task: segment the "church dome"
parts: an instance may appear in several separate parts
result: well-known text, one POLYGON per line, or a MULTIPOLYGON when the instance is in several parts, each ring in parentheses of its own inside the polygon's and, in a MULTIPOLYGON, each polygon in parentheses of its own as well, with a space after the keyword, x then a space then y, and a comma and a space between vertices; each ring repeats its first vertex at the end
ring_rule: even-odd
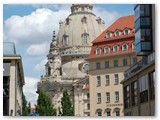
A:
POLYGON ((62 62, 62 66, 63 72, 62 79, 66 79, 79 78, 85 77, 86 74, 79 70, 79 65, 84 62, 86 57, 90 54, 92 43, 92 42, 97 36, 103 32, 104 28, 104 22, 92 12, 93 6, 89 4, 72 4, 71 9, 71 13, 66 19, 64 22, 59 22, 59 30, 57 38, 57 40, 59 47, 62 62))
POLYGON ((66 19, 64 22, 61 22, 59 23, 60 25, 58 36, 58 42, 61 48, 67 47, 78 46, 89 46, 93 45, 91 43, 104 29, 104 22, 100 20, 102 19, 96 17, 96 15, 92 13, 93 6, 88 4, 73 4, 71 7, 71 13, 66 19))

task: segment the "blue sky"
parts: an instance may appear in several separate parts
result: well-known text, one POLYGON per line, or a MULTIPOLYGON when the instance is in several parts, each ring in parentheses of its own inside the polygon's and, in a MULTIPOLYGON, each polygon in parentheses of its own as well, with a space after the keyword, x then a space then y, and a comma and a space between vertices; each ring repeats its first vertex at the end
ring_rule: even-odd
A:
MULTIPOLYGON (((27 100, 31 102, 33 107, 36 102, 37 96, 35 92, 36 90, 37 83, 40 79, 40 76, 45 74, 45 69, 44 65, 46 62, 47 55, 49 50, 49 45, 51 41, 52 37, 52 31, 56 29, 56 33, 58 32, 59 22, 61 20, 63 21, 70 13, 70 8, 71 4, 56 4, 52 5, 46 4, 42 5, 38 4, 33 5, 29 4, 8 4, 10 5, 4 4, 3 7, 3 29, 4 41, 7 41, 14 42, 16 46, 16 52, 22 56, 23 63, 23 67, 24 71, 26 84, 24 87, 24 92, 27 98, 27 100)), ((120 17, 134 14, 134 5, 132 4, 93 4, 94 8, 93 7, 93 11, 97 17, 101 17, 105 22, 106 26, 106 28, 110 25, 117 19, 120 17)))

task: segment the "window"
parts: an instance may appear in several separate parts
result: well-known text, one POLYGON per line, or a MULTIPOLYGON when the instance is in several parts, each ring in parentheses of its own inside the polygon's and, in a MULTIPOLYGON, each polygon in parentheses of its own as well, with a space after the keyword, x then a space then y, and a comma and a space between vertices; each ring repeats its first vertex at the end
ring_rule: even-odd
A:
POLYGON ((149 74, 149 86, 150 96, 150 100, 154 100, 155 98, 155 71, 150 73, 149 74))
POLYGON ((63 46, 67 46, 68 44, 68 35, 64 34, 62 40, 62 42, 63 46))
POLYGON ((115 82, 114 80, 115 84, 116 86, 119 82, 118 74, 115 74, 114 77, 115 82))
POLYGON ((110 102, 110 93, 108 92, 106 92, 106 101, 107 103, 110 102))
POLYGON ((51 69, 52 68, 48 67, 48 76, 52 75, 51 74, 51 69))
POLYGON ((106 112, 107 116, 110 116, 110 111, 108 111, 106 112))
POLYGON ((120 111, 116 111, 116 116, 120 116, 120 111))
POLYGON ((137 63, 137 58, 135 58, 137 57, 133 58, 133 65, 137 63))
POLYGON ((100 55, 101 54, 101 50, 102 49, 98 48, 96 50, 96 55, 100 55))
POLYGON ((118 67, 118 60, 114 60, 114 67, 118 67))
POLYGON ((100 67, 100 62, 97 62, 96 65, 96 69, 100 69, 101 65, 100 67))
POLYGON ((145 75, 140 78, 139 79, 140 94, 140 103, 142 103, 148 101, 148 80, 147 75, 145 75))
POLYGON ((135 42, 133 42, 132 45, 132 49, 136 48, 135 47, 135 42))
POLYGON ((81 11, 84 11, 85 10, 83 6, 81 9, 81 11))
POLYGON ((122 51, 127 51, 128 49, 128 45, 127 44, 123 44, 122 47, 122 51))
POLYGON ((105 68, 109 68, 109 61, 106 61, 105 64, 105 68))
POLYGON ((88 37, 89 35, 85 33, 81 36, 83 37, 83 42, 84 44, 88 44, 88 37))
POLYGON ((121 33, 117 30, 115 33, 115 35, 117 38, 120 34, 121 33))
POLYGON ((100 104, 101 102, 101 93, 97 93, 97 103, 100 104))
POLYGON ((108 46, 107 45, 104 49, 104 53, 107 54, 109 54, 110 50, 108 46))
POLYGON ((130 105, 130 89, 129 85, 128 85, 124 87, 124 108, 128 108, 130 105))
POLYGON ((99 76, 97 76, 97 86, 100 86, 101 84, 101 77, 99 76))
POLYGON ((117 90, 115 93, 115 102, 118 102, 119 100, 119 92, 117 90))
POLYGON ((111 33, 109 32, 107 32, 106 37, 106 38, 110 38, 111 37, 111 33))
POLYGON ((88 102, 87 106, 87 109, 90 110, 90 104, 88 102))
POLYGON ((118 45, 114 45, 113 47, 113 51, 114 53, 118 52, 118 45))
POLYGON ((108 86, 110 82, 109 81, 109 75, 104 76, 106 77, 106 86, 108 86))
POLYGON ((137 105, 138 101, 138 94, 137 81, 134 81, 131 85, 131 92, 132 102, 132 106, 133 106, 137 105))
POLYGON ((123 59, 123 66, 127 66, 127 59, 123 59))
POLYGON ((98 112, 98 116, 102 116, 102 112, 98 112))
POLYGON ((129 29, 125 29, 124 31, 124 35, 128 35, 129 33, 129 29))

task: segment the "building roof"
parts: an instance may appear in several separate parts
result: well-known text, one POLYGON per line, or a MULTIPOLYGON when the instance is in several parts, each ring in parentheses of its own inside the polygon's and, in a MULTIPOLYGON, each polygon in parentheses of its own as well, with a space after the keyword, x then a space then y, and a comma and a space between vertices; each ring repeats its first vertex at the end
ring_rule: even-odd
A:
POLYGON ((135 16, 132 15, 128 16, 122 17, 117 20, 109 27, 98 36, 92 43, 93 43, 92 48, 90 54, 87 59, 98 58, 103 57, 107 57, 116 55, 129 54, 134 52, 134 49, 132 49, 132 45, 134 41, 134 17, 135 16), (123 51, 122 48, 122 46, 125 42, 128 46, 128 50, 127 51, 123 51), (114 45, 118 45, 119 47, 119 51, 115 53, 113 51, 113 47, 114 45), (110 49, 110 50, 109 54, 105 54, 104 51, 104 49, 107 45, 110 49), (101 53, 100 55, 96 55, 96 52, 95 52, 97 48, 99 48, 101 49, 101 53), (116 30, 119 30, 121 32, 119 36, 118 37, 114 35, 114 34, 116 30), (128 35, 124 35, 124 31, 125 29, 129 29, 129 31, 130 31, 128 35), (106 36, 107 32, 110 32, 112 34, 110 38, 107 38, 106 36))
MULTIPOLYGON (((93 43, 102 42, 103 41, 115 39, 115 37, 113 36, 110 38, 106 38, 106 33, 109 32, 113 33, 117 30, 123 31, 123 30, 127 28, 130 29, 131 29, 131 34, 129 35, 133 35, 134 34, 133 30, 134 26, 134 15, 132 15, 128 16, 122 17, 117 20, 109 27, 104 31, 103 30, 102 34, 99 35, 93 42, 93 43)), ((120 38, 127 37, 123 35, 123 36, 116 37, 117 39, 120 38)))

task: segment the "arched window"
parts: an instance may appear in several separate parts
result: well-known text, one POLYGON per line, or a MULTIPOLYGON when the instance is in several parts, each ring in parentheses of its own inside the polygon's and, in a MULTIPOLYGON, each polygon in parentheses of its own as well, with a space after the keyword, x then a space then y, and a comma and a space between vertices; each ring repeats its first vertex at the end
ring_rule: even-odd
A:
POLYGON ((124 31, 124 35, 128 35, 130 32, 130 30, 129 29, 125 29, 124 31))
POLYGON ((109 54, 110 50, 110 49, 107 45, 104 49, 104 53, 107 54, 109 54))
POLYGON ((118 30, 115 31, 115 35, 117 38, 120 34, 120 31, 118 30))
POLYGON ((68 44, 68 35, 64 34, 62 40, 62 44, 63 46, 67 46, 68 44))
POLYGON ((113 47, 113 51, 114 53, 118 52, 119 48, 118 45, 114 45, 113 47))
POLYGON ((110 38, 111 37, 111 33, 109 32, 106 33, 106 38, 110 38))
POLYGON ((51 69, 52 68, 48 67, 48 74, 50 77, 51 73, 51 69))
POLYGON ((83 44, 88 44, 89 35, 90 34, 84 33, 82 35, 83 40, 83 44))
POLYGON ((128 49, 128 45, 127 44, 123 44, 122 47, 122 51, 127 51, 128 49))
POLYGON ((136 48, 135 47, 135 42, 133 42, 132 45, 132 49, 136 48))
POLYGON ((96 55, 100 55, 101 54, 101 50, 102 49, 98 48, 96 50, 96 55))

